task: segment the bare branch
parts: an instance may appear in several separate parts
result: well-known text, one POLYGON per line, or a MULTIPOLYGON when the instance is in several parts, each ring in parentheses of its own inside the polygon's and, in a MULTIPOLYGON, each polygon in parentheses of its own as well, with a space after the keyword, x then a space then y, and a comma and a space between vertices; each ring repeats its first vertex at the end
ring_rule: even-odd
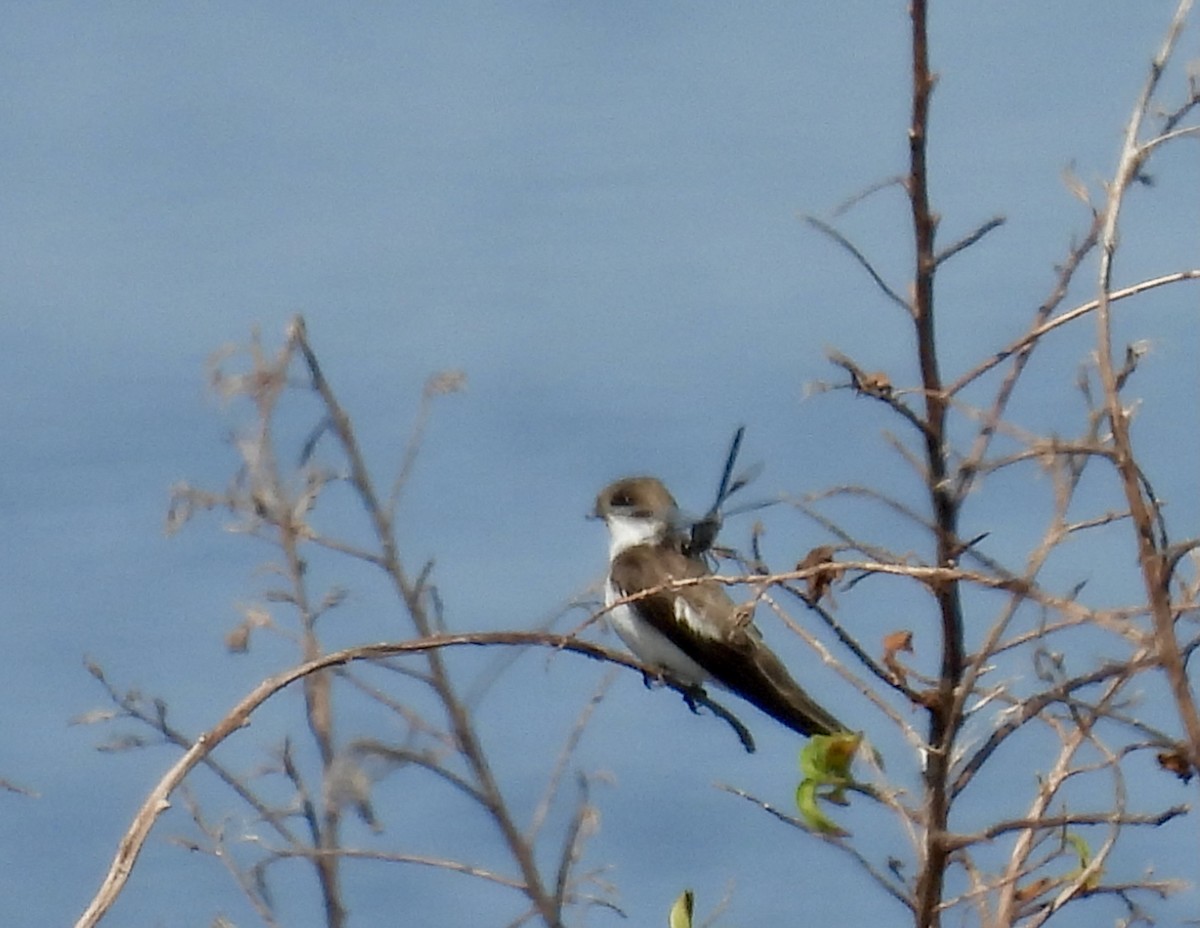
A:
POLYGON ((854 207, 876 193, 883 190, 894 186, 903 188, 905 179, 902 175, 895 175, 871 184, 863 190, 848 198, 833 209, 831 215, 835 218, 839 218, 847 213, 854 207))
POLYGON ((894 303, 910 314, 912 310, 909 304, 888 285, 870 261, 860 250, 835 228, 817 217, 809 215, 802 215, 801 219, 826 235, 848 252, 864 269, 884 294, 894 303))
POLYGON ((1129 417, 1121 402, 1119 377, 1113 365, 1111 301, 1113 266, 1117 249, 1119 218, 1126 192, 1138 176, 1150 151, 1137 140, 1161 76, 1181 34, 1192 0, 1180 0, 1160 50, 1151 63, 1150 72, 1127 125, 1120 157, 1113 181, 1108 185, 1108 197, 1100 238, 1101 250, 1096 321, 1097 329, 1097 363, 1104 390, 1105 409, 1111 426, 1116 470, 1120 476, 1136 533, 1138 556, 1151 609, 1161 662, 1188 739, 1191 766, 1200 771, 1200 716, 1178 645, 1170 599, 1167 542, 1155 536, 1155 527, 1160 515, 1154 497, 1144 493, 1145 481, 1135 457, 1129 427, 1129 417))
MULTIPOLYGON (((1095 311, 1099 304, 1099 300, 1091 300, 1036 326, 960 377, 945 389, 948 395, 954 395, 985 373, 1020 351, 1033 345, 1046 334, 1095 311)), ((1176 272, 1147 280, 1110 292, 1108 298, 1110 304, 1164 286, 1185 281, 1200 279, 1200 268, 1176 272)))
POLYGON ((842 837, 836 835, 815 833, 801 820, 783 812, 770 803, 760 799, 739 788, 718 782, 718 788, 742 798, 755 805, 776 819, 838 848, 852 858, 859 867, 865 872, 889 895, 910 911, 915 911, 914 903, 906 888, 892 881, 849 842, 842 837))
MULTIPOLYGON (((624 654, 588 642, 546 633, 491 632, 432 636, 420 640, 359 646, 329 653, 263 680, 211 729, 197 739, 150 791, 118 845, 117 853, 100 889, 76 924, 76 928, 90 928, 98 923, 120 894, 156 820, 170 805, 169 798, 188 774, 232 734, 247 725, 252 714, 267 700, 290 685, 322 671, 352 663, 458 646, 539 646, 577 653, 592 659, 617 664, 645 674, 651 670, 624 654)), ((694 698, 696 693, 689 687, 664 678, 664 684, 694 698)))
POLYGON ((940 266, 950 258, 981 240, 985 235, 1004 224, 1007 218, 1001 216, 995 216, 988 220, 959 240, 937 253, 935 263, 940 266))

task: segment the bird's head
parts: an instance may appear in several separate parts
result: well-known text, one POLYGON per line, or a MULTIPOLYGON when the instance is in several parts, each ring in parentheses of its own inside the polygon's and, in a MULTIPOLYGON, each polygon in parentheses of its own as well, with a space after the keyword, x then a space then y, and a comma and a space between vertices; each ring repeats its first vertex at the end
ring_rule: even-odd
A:
POLYGON ((621 479, 605 487, 597 496, 592 516, 604 520, 610 532, 613 555, 635 545, 660 542, 667 534, 679 531, 681 516, 675 500, 662 482, 654 477, 636 476, 621 479))

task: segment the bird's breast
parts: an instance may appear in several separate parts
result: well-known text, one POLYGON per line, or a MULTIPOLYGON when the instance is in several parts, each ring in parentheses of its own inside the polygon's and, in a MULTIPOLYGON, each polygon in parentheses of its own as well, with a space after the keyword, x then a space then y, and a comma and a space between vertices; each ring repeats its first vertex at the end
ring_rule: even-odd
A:
MULTIPOLYGON (((639 614, 635 604, 628 603, 614 606, 608 614, 610 624, 631 652, 643 663, 665 669, 681 682, 693 685, 700 685, 710 676, 705 670, 639 614)), ((606 585, 605 596, 606 605, 610 606, 624 597, 610 580, 606 585)))

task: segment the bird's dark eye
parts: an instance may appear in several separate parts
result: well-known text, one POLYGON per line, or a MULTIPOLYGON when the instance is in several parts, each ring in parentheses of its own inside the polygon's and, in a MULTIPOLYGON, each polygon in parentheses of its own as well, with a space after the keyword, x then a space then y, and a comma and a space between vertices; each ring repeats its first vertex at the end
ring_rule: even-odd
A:
POLYGON ((629 494, 624 491, 619 491, 612 496, 611 505, 614 507, 628 508, 633 506, 633 501, 629 494))

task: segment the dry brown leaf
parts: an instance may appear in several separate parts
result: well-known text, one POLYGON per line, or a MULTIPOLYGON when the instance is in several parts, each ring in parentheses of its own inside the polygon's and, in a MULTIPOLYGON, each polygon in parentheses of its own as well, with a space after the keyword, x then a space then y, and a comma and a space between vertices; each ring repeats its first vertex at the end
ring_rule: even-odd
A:
POLYGON ((1048 877, 1041 877, 1017 889, 1015 896, 1016 900, 1020 903, 1025 903, 1037 898, 1053 887, 1055 881, 1048 877))
POLYGON ((1183 751, 1179 749, 1157 753, 1156 758, 1160 768, 1174 774, 1184 783, 1188 783, 1194 774, 1194 770, 1183 751))
POLYGON ((844 568, 834 561, 835 548, 829 545, 823 545, 812 548, 796 566, 797 571, 814 570, 807 578, 808 597, 811 602, 817 602, 827 594, 830 588, 844 573, 844 568))
POLYGON ((899 660, 897 656, 899 651, 913 653, 913 634, 911 630, 902 629, 886 634, 882 642, 883 648, 883 663, 901 683, 907 685, 907 670, 899 660))
POLYGON ((893 391, 893 386, 887 374, 881 370, 863 375, 859 380, 858 387, 862 392, 883 397, 890 397, 893 391))
POLYGON ((232 629, 225 637, 225 645, 227 650, 232 653, 245 653, 249 650, 250 628, 248 623, 242 622, 232 629))

